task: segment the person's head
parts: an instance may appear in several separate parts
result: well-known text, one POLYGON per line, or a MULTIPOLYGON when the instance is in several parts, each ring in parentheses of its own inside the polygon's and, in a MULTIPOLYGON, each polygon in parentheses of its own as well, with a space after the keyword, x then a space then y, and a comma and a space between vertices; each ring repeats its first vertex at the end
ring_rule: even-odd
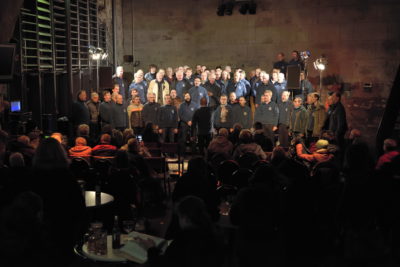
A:
POLYGON ((225 65, 225 72, 226 70, 229 74, 230 73, 232 72, 231 66, 227 65, 226 67, 225 65))
POLYGON ((208 76, 208 81, 212 84, 214 84, 216 79, 216 74, 214 73, 210 73, 208 76))
POLYGON ((135 137, 133 129, 129 128, 128 128, 124 130, 122 134, 123 138, 123 143, 126 144, 127 144, 127 141, 131 138, 135 137))
POLYGON ((108 90, 104 90, 103 93, 103 99, 105 102, 109 102, 111 99, 111 95, 109 91, 108 90))
POLYGON ((207 170, 207 164, 203 157, 194 157, 190 159, 188 163, 187 173, 194 175, 195 175, 198 177, 205 177, 207 170))
POLYGON ((139 143, 138 143, 136 138, 130 138, 127 142, 128 148, 128 152, 135 154, 138 154, 140 150, 139 145, 139 143))
POLYGON ((32 165, 34 169, 50 170, 53 169, 67 169, 69 165, 69 161, 68 160, 67 155, 64 149, 61 145, 59 141, 54 138, 47 138, 43 139, 39 145, 33 158, 32 165))
POLYGON ((239 72, 235 72, 234 77, 234 81, 235 83, 239 82, 241 78, 241 74, 239 72))
POLYGON ((284 102, 288 101, 290 94, 290 92, 286 90, 282 92, 281 98, 282 102, 284 102))
POLYGON ((266 103, 269 103, 270 102, 272 98, 272 94, 273 94, 271 90, 266 90, 264 93, 264 98, 266 103))
POLYGON ((245 129, 241 131, 239 135, 239 141, 244 144, 248 144, 253 142, 252 134, 250 130, 245 129))
POLYGON ((255 121, 253 126, 254 130, 262 130, 263 128, 263 126, 261 122, 255 121))
POLYGON ((166 72, 166 76, 169 77, 173 77, 174 73, 173 69, 171 68, 173 67, 167 67, 166 72))
POLYGON ((386 139, 384 140, 383 149, 385 153, 388 152, 393 151, 397 149, 397 144, 396 140, 392 139, 386 139))
POLYGON ((202 66, 200 65, 196 65, 196 71, 197 73, 201 73, 202 69, 202 66))
POLYGON ((16 168, 25 167, 25 163, 23 155, 19 152, 13 152, 15 153, 11 153, 11 155, 9 157, 9 163, 11 168, 16 168))
POLYGON ((230 73, 228 71, 224 70, 225 71, 222 71, 221 75, 221 79, 224 80, 229 80, 230 78, 230 73))
POLYGON ((198 85, 199 87, 201 83, 201 79, 198 77, 197 76, 194 80, 194 84, 197 88, 198 85))
POLYGON ((278 61, 283 61, 284 59, 284 54, 285 53, 281 52, 279 53, 278 53, 276 58, 277 58, 278 61))
POLYGON ((293 50, 291 53, 291 55, 292 59, 297 60, 301 59, 300 58, 299 52, 297 50, 293 50))
POLYGON ((160 71, 159 72, 158 71, 156 75, 156 79, 159 83, 160 82, 163 80, 164 74, 160 71))
POLYGON ((166 105, 170 105, 171 103, 171 99, 170 94, 169 96, 168 94, 164 96, 164 102, 166 105))
POLYGON ((153 64, 150 64, 149 67, 149 71, 151 74, 155 74, 157 71, 157 66, 153 64))
POLYGON ((204 65, 202 66, 201 67, 201 71, 202 73, 206 71, 207 69, 208 68, 204 65))
POLYGON ((50 137, 56 140, 61 144, 63 142, 63 138, 62 134, 58 132, 53 132, 55 133, 52 133, 50 137))
POLYGON ((278 72, 272 72, 272 80, 275 82, 279 81, 278 80, 278 72))
POLYGON ((102 134, 100 140, 100 144, 107 145, 109 145, 111 142, 111 136, 108 134, 102 134))
POLYGON ((269 74, 264 71, 263 70, 260 74, 260 80, 261 80, 263 84, 268 84, 269 80, 269 74))
POLYGON ((340 102, 341 98, 341 94, 339 92, 335 92, 333 93, 329 96, 328 101, 329 102, 332 104, 338 104, 336 103, 340 102))
POLYGON ((298 109, 302 104, 302 98, 300 97, 295 97, 295 99, 293 101, 293 105, 295 109, 298 109))
POLYGON ((176 89, 171 89, 170 92, 171 99, 175 99, 177 97, 177 93, 176 89))
POLYGON ((122 66, 118 66, 116 69, 116 76, 120 78, 124 77, 123 76, 123 73, 124 71, 122 66))
POLYGON ((305 74, 303 70, 301 73, 300 71, 300 79, 301 81, 305 79, 305 74))
POLYGON ((204 97, 203 96, 200 100, 200 106, 205 107, 207 106, 207 99, 204 97))
POLYGON ((135 96, 138 96, 138 90, 134 88, 131 90, 131 96, 132 100, 135 96))
POLYGON ((201 75, 201 80, 204 82, 206 82, 208 78, 208 73, 206 72, 202 72, 201 75))
POLYGON ((86 146, 87 144, 87 142, 85 138, 81 137, 77 137, 75 140, 75 146, 86 146))
POLYGON ((91 101, 94 103, 98 103, 99 101, 99 96, 97 92, 92 92, 91 95, 91 101))
POLYGON ((116 102, 117 104, 122 105, 123 103, 123 96, 119 94, 118 94, 116 98, 116 102))
POLYGON ((185 76, 186 78, 190 78, 192 76, 193 72, 194 71, 190 68, 187 68, 185 72, 185 76))
POLYGON ((232 103, 236 102, 237 97, 235 92, 231 92, 229 95, 229 101, 232 103))
POLYGON ((134 75, 134 77, 135 83, 139 83, 143 81, 143 74, 139 72, 136 72, 134 75))
POLYGON ((155 93, 150 92, 150 93, 147 94, 147 98, 148 102, 153 103, 155 102, 155 93))
POLYGON ((112 91, 112 93, 119 93, 119 89, 120 87, 118 83, 114 83, 112 91))
POLYGON ((90 132, 90 127, 86 124, 82 124, 78 126, 77 131, 77 136, 89 136, 90 132))
POLYGON ((246 72, 244 71, 243 71, 239 72, 240 81, 241 80, 245 79, 246 75, 246 72))
POLYGON ((133 104, 138 105, 140 104, 140 97, 138 96, 136 96, 132 99, 133 103, 133 104))
POLYGON ((227 129, 225 128, 220 128, 218 132, 218 135, 221 136, 228 137, 229 135, 229 133, 227 129))
POLYGON ((17 142, 21 143, 28 146, 30 142, 30 141, 29 137, 25 135, 22 135, 17 138, 17 142))
POLYGON ((283 83, 285 80, 285 75, 282 73, 278 73, 278 81, 279 83, 283 83))
POLYGON ((227 103, 227 96, 225 95, 221 95, 220 98, 220 104, 222 105, 226 105, 227 103))
POLYGON ((256 68, 255 71, 255 76, 259 78, 262 70, 260 69, 262 68, 256 68))
POLYGON ((307 104, 311 104, 309 105, 317 103, 319 101, 320 97, 318 93, 311 93, 307 95, 307 104))
POLYGON ((185 93, 184 98, 185 101, 189 103, 191 101, 191 97, 189 93, 185 93))
POLYGON ((239 99, 239 102, 240 106, 244 107, 246 105, 246 101, 245 97, 241 96, 239 99))
POLYGON ((180 71, 176 72, 176 78, 178 81, 182 81, 184 77, 184 75, 183 71, 180 71))
POLYGON ((353 129, 350 131, 349 138, 349 139, 353 140, 357 138, 360 138, 362 135, 361 131, 358 129, 353 129))
POLYGON ((205 204, 203 200, 197 197, 193 196, 186 196, 179 202, 176 209, 178 217, 179 223, 181 229, 190 229, 197 228, 209 230, 212 230, 212 222, 209 215, 205 204))
POLYGON ((117 101, 117 100, 119 93, 115 92, 113 94, 112 92, 111 99, 115 104, 117 101))
POLYGON ((77 100, 83 102, 85 102, 87 99, 87 94, 85 90, 80 90, 77 95, 77 100))

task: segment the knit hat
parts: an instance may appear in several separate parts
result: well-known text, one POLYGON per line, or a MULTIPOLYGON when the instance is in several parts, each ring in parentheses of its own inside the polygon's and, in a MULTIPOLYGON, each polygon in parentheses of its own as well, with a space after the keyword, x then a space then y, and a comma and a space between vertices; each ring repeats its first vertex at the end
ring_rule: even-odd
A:
POLYGON ((326 147, 330 144, 329 143, 327 140, 321 139, 317 141, 316 146, 317 149, 321 149, 328 148, 326 147))

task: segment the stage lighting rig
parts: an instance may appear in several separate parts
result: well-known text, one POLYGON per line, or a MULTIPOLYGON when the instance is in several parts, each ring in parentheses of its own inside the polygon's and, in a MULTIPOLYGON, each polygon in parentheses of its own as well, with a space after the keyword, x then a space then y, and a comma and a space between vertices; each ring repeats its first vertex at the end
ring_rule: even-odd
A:
POLYGON ((319 71, 320 85, 319 92, 321 96, 322 90, 322 74, 324 70, 326 70, 327 65, 328 63, 327 59, 323 54, 321 57, 315 60, 313 64, 315 69, 319 71))

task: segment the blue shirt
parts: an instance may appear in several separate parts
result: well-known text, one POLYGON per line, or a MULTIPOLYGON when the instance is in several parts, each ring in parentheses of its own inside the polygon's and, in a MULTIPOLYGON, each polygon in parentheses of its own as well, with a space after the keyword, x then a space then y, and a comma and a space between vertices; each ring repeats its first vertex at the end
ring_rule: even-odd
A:
POLYGON ((191 121, 194 113, 198 108, 198 107, 192 100, 189 104, 184 101, 185 102, 181 103, 179 108, 178 113, 180 120, 186 122, 191 121))
POLYGON ((234 85, 235 89, 236 98, 238 99, 242 96, 244 96, 244 98, 247 94, 247 90, 246 85, 244 82, 240 81, 234 85))
POLYGON ((250 94, 251 90, 251 85, 249 81, 245 79, 240 80, 241 83, 243 83, 246 89, 246 92, 244 96, 246 96, 250 94))
POLYGON ((281 101, 282 92, 286 90, 287 86, 287 82, 285 81, 282 83, 277 83, 279 82, 274 83, 275 89, 276 87, 277 95, 277 103, 280 103, 281 101))
POLYGON ((189 93, 191 97, 191 101, 193 102, 198 106, 200 106, 200 102, 201 98, 206 97, 207 101, 207 106, 209 102, 209 97, 207 91, 204 87, 200 86, 196 87, 196 85, 189 90, 189 93))
POLYGON ((186 91, 189 89, 185 87, 187 87, 188 86, 188 82, 185 82, 185 80, 180 80, 182 81, 176 81, 175 86, 175 88, 177 92, 177 96, 178 96, 182 99, 184 99, 184 94, 183 96, 184 91, 186 91))
POLYGON ((129 96, 131 96, 131 93, 134 88, 137 89, 140 100, 142 104, 146 103, 147 87, 146 83, 143 81, 139 83, 132 82, 129 87, 129 96))

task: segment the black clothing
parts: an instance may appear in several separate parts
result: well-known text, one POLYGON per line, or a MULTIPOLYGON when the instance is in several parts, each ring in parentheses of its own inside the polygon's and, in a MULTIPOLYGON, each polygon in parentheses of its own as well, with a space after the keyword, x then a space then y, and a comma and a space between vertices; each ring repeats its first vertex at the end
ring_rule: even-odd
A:
POLYGON ((125 105, 123 104, 114 104, 112 107, 112 123, 111 125, 115 128, 122 129, 126 129, 128 126, 128 117, 125 105))
POLYGON ((214 109, 219 105, 219 99, 221 95, 221 88, 217 82, 214 82, 214 84, 211 84, 208 80, 203 86, 207 91, 208 92, 212 93, 212 96, 209 96, 209 106, 214 109))
POLYGON ((96 103, 90 100, 90 101, 87 102, 87 106, 89 110, 90 114, 90 122, 93 123, 98 123, 99 119, 99 109, 100 103, 98 102, 96 103))
POLYGON ((114 102, 110 101, 108 102, 102 102, 99 107, 99 113, 102 124, 112 124, 112 113, 114 102))
POLYGON ((265 83, 260 83, 260 85, 255 89, 256 93, 255 100, 255 104, 261 105, 261 97, 264 93, 267 89, 268 90, 272 91, 272 96, 271 101, 276 103, 278 100, 278 95, 277 91, 275 87, 272 83, 264 84, 265 83))
POLYGON ((193 135, 197 134, 198 135, 206 135, 210 134, 211 128, 211 120, 212 112, 210 108, 208 107, 201 107, 193 113, 192 123, 192 127, 193 135))
POLYGON ((342 146, 344 141, 344 136, 348 128, 347 125, 346 112, 344 107, 342 103, 338 101, 338 103, 331 105, 328 110, 328 116, 326 121, 327 127, 328 130, 332 131, 335 135, 338 141, 340 146, 342 146))
POLYGON ((78 100, 77 102, 73 103, 72 108, 72 114, 71 119, 74 125, 77 126, 82 124, 86 124, 89 125, 90 119, 90 115, 88 107, 85 102, 78 100))
POLYGON ((178 113, 176 107, 171 105, 165 105, 160 108, 160 109, 158 113, 158 120, 159 124, 158 124, 160 128, 178 128, 178 113))
POLYGON ((215 129, 225 128, 229 129, 233 127, 234 120, 233 115, 233 111, 231 106, 230 105, 226 105, 225 107, 227 111, 226 117, 223 119, 222 120, 221 115, 222 105, 221 105, 217 107, 213 114, 213 125, 215 129))
POLYGON ((263 103, 259 106, 258 107, 255 112, 254 119, 255 122, 260 122, 264 125, 269 125, 276 126, 278 125, 279 113, 278 105, 274 102, 270 101, 267 105, 267 103, 263 103))
POLYGON ((279 124, 283 124, 288 126, 289 124, 291 110, 293 109, 293 105, 291 101, 287 100, 289 101, 284 102, 280 102, 278 105, 279 111, 279 117, 278 122, 279 124))
POLYGON ((234 118, 234 123, 238 123, 242 125, 243 129, 250 129, 252 125, 251 110, 249 106, 245 106, 243 107, 240 105, 236 105, 233 110, 234 118))
POLYGON ((284 60, 281 61, 278 61, 273 64, 273 68, 275 69, 279 69, 281 73, 285 74, 286 77, 286 71, 288 63, 284 60))
POLYGON ((158 112, 160 108, 161 107, 159 103, 153 102, 154 103, 148 102, 143 106, 142 112, 142 116, 143 120, 145 123, 145 125, 150 122, 157 125, 158 124, 157 115, 158 117, 158 112))

